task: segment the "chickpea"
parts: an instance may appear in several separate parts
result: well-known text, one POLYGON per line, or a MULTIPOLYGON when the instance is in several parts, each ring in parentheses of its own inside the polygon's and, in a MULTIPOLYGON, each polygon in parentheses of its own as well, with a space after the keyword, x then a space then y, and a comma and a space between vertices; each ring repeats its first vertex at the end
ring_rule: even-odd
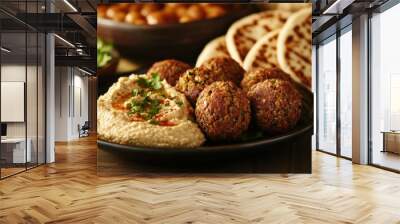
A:
POLYGON ((200 5, 196 5, 194 4, 190 6, 187 10, 187 15, 190 17, 195 20, 199 20, 205 18, 205 14, 206 15, 203 9, 200 5))
POLYGON ((125 15, 125 13, 121 10, 119 9, 121 8, 114 6, 112 6, 107 9, 106 14, 107 17, 116 21, 120 21, 120 22, 124 21, 125 15))
POLYGON ((197 3, 193 4, 183 3, 168 3, 164 4, 154 3, 116 3, 108 6, 99 4, 97 14, 99 18, 106 18, 121 22, 139 25, 148 24, 155 24, 176 23, 174 22, 184 23, 209 18, 213 18, 221 16, 227 13, 231 6, 226 4, 204 3, 197 3))
POLYGON ((133 11, 140 12, 140 11, 142 8, 143 4, 137 3, 133 4, 130 4, 129 9, 129 11, 133 11))
POLYGON ((163 24, 176 22, 177 20, 176 16, 174 14, 168 13, 164 11, 157 11, 151 13, 146 17, 147 21, 147 23, 151 25, 154 24, 163 24))
POLYGON ((129 3, 119 3, 115 5, 117 6, 121 9, 120 10, 124 11, 128 11, 131 4, 129 3))
POLYGON ((226 11, 222 6, 216 5, 210 5, 206 7, 203 7, 207 18, 213 18, 221 16, 225 14, 226 12, 226 11))
POLYGON ((134 25, 147 25, 147 22, 145 18, 143 17, 141 18, 135 19, 133 22, 134 25))
POLYGON ((104 5, 99 5, 97 8, 97 16, 101 18, 105 18, 106 16, 107 7, 104 5))
POLYGON ((171 7, 165 6, 162 10, 162 11, 172 14, 177 14, 175 12, 175 8, 177 7, 171 7))
POLYGON ((145 21, 144 17, 139 13, 141 12, 134 11, 130 11, 127 15, 126 13, 125 22, 135 24, 137 24, 137 20, 138 21, 140 20, 145 21))
POLYGON ((164 9, 167 10, 177 10, 175 9, 182 8, 186 9, 192 4, 185 3, 166 3, 164 9))
POLYGON ((179 17, 185 16, 187 13, 187 7, 183 6, 179 6, 181 7, 176 7, 175 10, 175 14, 179 17))
POLYGON ((190 17, 186 15, 182 15, 184 16, 179 17, 179 22, 181 23, 185 23, 193 21, 194 20, 190 17))
POLYGON ((151 25, 163 23, 165 22, 164 17, 162 12, 153 12, 149 13, 146 17, 147 23, 151 25))
POLYGON ((175 9, 181 7, 185 7, 186 4, 180 3, 166 3, 165 5, 165 9, 175 9))
POLYGON ((169 23, 172 23, 179 22, 179 19, 175 13, 176 12, 169 12, 165 11, 164 13, 168 19, 169 23))
POLYGON ((149 4, 144 4, 140 11, 140 13, 144 16, 148 16, 150 13, 158 11, 162 6, 161 4, 157 4, 151 3, 149 4))
POLYGON ((184 8, 183 4, 179 3, 167 3, 163 9, 163 11, 164 11, 170 14, 173 14, 177 16, 180 15, 176 12, 179 10, 183 8, 184 8))

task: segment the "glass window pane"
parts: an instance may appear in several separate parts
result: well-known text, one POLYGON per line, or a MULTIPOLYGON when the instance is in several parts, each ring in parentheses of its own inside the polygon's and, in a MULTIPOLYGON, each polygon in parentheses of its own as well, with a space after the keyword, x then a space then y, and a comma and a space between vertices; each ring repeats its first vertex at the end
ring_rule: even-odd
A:
POLYGON ((372 61, 371 94, 372 97, 371 102, 371 119, 372 123, 371 127, 372 139, 372 163, 398 170, 400 170, 400 133, 400 113, 399 109, 400 81, 400 64, 398 58, 398 54, 400 47, 398 40, 400 39, 400 32, 392 27, 398 27, 398 21, 400 21, 400 5, 397 5, 392 8, 379 14, 374 15, 371 20, 372 35, 371 39, 372 43, 372 53, 371 57, 372 61), (383 132, 388 132, 384 136, 383 132))
POLYGON ((1 46, 8 51, 1 50, 1 107, 1 122, 3 127, 1 143, 1 168, 2 178, 25 170, 26 161, 30 162, 30 141, 27 145, 26 136, 25 103, 26 79, 26 32, 10 32, 1 34, 1 46))
POLYGON ((336 41, 335 36, 331 41, 319 46, 318 51, 318 148, 327 152, 336 153, 336 41))
POLYGON ((347 157, 352 158, 352 34, 351 30, 341 35, 340 40, 340 98, 340 119, 341 135, 340 139, 341 145, 341 155, 347 157))
POLYGON ((0 1, 0 7, 11 14, 0 12, 0 16, 5 22, 0 24, 0 32, 1 58, 0 62, 1 72, 1 109, 2 138, 0 146, 0 177, 3 178, 45 162, 45 72, 44 68, 45 60, 45 35, 27 26, 19 20, 15 19, 12 15, 24 16, 24 13, 43 13, 45 0, 39 1, 0 1))

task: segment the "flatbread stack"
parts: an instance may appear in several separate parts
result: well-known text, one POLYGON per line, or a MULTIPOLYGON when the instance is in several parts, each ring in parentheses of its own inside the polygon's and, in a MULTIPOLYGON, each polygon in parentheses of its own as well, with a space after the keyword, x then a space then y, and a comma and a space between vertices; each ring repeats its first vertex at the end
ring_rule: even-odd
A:
POLYGON ((247 54, 251 48, 256 42, 258 40, 270 32, 283 27, 286 21, 291 14, 290 12, 279 10, 274 10, 272 11, 266 11, 259 13, 254 14, 243 18, 233 24, 228 30, 226 37, 226 42, 228 51, 233 59, 234 59, 242 65, 247 54))
POLYGON ((289 10, 278 9, 265 11, 247 16, 232 24, 225 37, 219 37, 208 43, 198 58, 196 66, 200 65, 207 59, 218 56, 230 56, 243 66, 243 68, 247 71, 259 68, 269 68, 278 67, 290 75, 293 80, 311 89, 311 51, 312 47, 311 42, 312 39, 311 34, 311 4, 302 3, 297 5, 289 10), (297 11, 291 12, 296 9, 297 11))
POLYGON ((200 55, 199 55, 196 63, 196 67, 198 67, 205 61, 211 58, 221 56, 225 56, 229 57, 229 52, 228 52, 226 47, 225 36, 220 36, 222 37, 218 37, 209 42, 204 48, 200 55))
POLYGON ((290 75, 297 82, 311 89, 311 75, 312 41, 312 35, 311 30, 312 18, 311 11, 308 7, 297 12, 290 17, 280 33, 277 42, 277 51, 278 61, 281 69, 290 75))
POLYGON ((276 30, 271 32, 267 34, 257 41, 255 45, 251 49, 247 55, 243 64, 243 68, 247 71, 251 69, 262 68, 270 68, 279 67, 277 56, 277 48, 276 50, 277 44, 278 36, 280 32, 280 28, 276 30))

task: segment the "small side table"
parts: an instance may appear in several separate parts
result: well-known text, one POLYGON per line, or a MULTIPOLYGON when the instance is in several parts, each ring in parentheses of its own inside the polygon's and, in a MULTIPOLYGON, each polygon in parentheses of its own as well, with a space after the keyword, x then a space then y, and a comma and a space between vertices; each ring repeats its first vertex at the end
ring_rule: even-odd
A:
POLYGON ((400 131, 384 131, 380 133, 384 134, 383 135, 383 148, 382 152, 389 152, 393 153, 400 154, 400 131))
POLYGON ((27 138, 27 144, 25 142, 25 138, 7 138, 1 140, 2 149, 2 151, 7 152, 5 158, 1 159, 5 159, 6 163, 18 164, 28 162, 32 161, 31 160, 31 146, 32 142, 30 138, 27 138), (26 149, 26 152, 25 149, 25 145, 27 145, 26 149))

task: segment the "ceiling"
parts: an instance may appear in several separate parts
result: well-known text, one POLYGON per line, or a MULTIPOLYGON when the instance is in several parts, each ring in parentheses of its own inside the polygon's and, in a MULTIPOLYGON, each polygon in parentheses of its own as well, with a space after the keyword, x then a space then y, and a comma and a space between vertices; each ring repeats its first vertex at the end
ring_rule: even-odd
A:
MULTIPOLYGON (((73 11, 64 0, 1 0, 0 5, 2 7, 8 8, 15 12, 20 11, 18 12, 38 13, 36 12, 43 13, 46 11, 46 2, 53 8, 54 12, 71 12, 73 11)), ((96 10, 97 0, 67 0, 70 4, 81 12, 95 12, 96 10)))
POLYGON ((313 38, 313 44, 316 44, 326 39, 332 35, 336 33, 337 30, 340 30, 352 23, 353 18, 355 18, 362 14, 367 12, 372 11, 389 1, 387 0, 330 0, 326 1, 322 0, 316 0, 313 4, 313 22, 312 26, 313 38))
MULTIPOLYGON (((79 56, 86 56, 82 59, 91 61, 84 63, 86 66, 91 63, 94 65, 87 69, 95 71, 96 67, 95 59, 96 55, 95 49, 96 47, 96 8, 97 4, 96 0, 5 0, 0 0, 0 28, 2 32, 2 46, 12 50, 6 54, 7 58, 23 60, 27 54, 29 58, 36 55, 37 47, 36 33, 45 33, 43 32, 55 33, 62 38, 55 38, 55 42, 56 64, 58 64, 58 57, 65 64, 69 60, 78 63, 79 56), (63 39, 75 46, 73 47, 61 39, 63 39), (61 57, 57 56, 69 56, 75 58, 61 57)), ((39 43, 39 48, 44 47, 39 43)), ((2 53, 4 62, 4 51, 2 53)))

